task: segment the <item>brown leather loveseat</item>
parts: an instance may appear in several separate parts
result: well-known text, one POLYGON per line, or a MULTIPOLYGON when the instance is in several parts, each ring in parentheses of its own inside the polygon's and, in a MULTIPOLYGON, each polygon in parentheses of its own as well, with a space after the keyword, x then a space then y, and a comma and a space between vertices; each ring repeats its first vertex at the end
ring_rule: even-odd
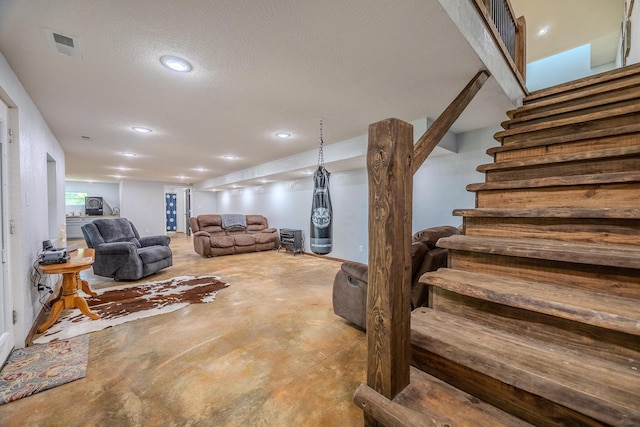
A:
MULTIPOLYGON (((439 226, 421 230, 413 235, 411 251, 412 265, 411 308, 428 305, 428 288, 419 282, 419 278, 427 271, 434 271, 439 268, 447 266, 447 249, 435 247, 437 242, 440 238, 460 234, 459 229, 452 226, 439 226)), ((341 269, 335 276, 333 287, 333 306, 335 314, 364 329, 366 325, 367 288, 368 280, 368 265, 349 261, 342 264, 341 269)))
POLYGON ((277 249, 279 245, 279 238, 277 229, 268 227, 267 219, 261 215, 228 215, 206 214, 190 218, 190 226, 193 233, 194 251, 203 256, 208 257, 277 249))

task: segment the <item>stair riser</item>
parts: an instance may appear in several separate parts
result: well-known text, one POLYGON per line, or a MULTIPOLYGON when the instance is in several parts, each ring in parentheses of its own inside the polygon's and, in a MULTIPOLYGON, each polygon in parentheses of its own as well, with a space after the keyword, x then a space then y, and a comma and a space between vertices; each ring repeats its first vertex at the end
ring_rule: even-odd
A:
POLYGON ((639 96, 640 75, 628 81, 609 84, 596 88, 591 88, 587 91, 582 92, 586 96, 581 96, 578 94, 571 94, 560 96, 547 100, 529 104, 520 109, 507 112, 510 119, 521 120, 525 120, 543 115, 548 116, 553 114, 557 111, 570 111, 583 109, 599 105, 603 105, 626 100, 639 96))
POLYGON ((573 117, 586 114, 591 115, 606 116, 608 111, 612 110, 612 116, 617 114, 613 110, 617 108, 623 108, 631 106, 638 103, 638 98, 640 94, 636 88, 633 93, 622 96, 619 102, 614 102, 614 98, 605 99, 604 104, 596 103, 594 107, 586 103, 587 100, 579 100, 579 105, 563 108, 561 107, 557 110, 553 110, 541 113, 537 115, 532 115, 527 118, 505 121, 500 124, 505 129, 514 129, 546 122, 552 120, 569 119, 573 117))
POLYGON ((494 158, 496 162, 531 159, 551 156, 581 153, 612 148, 631 147, 635 147, 640 146, 640 134, 629 134, 618 136, 574 141, 516 149, 494 153, 494 158))
POLYGON ((544 314, 523 309, 513 306, 518 304, 518 295, 512 296, 510 301, 501 304, 455 293, 438 287, 433 286, 430 307, 436 310, 449 313, 469 319, 478 324, 492 327, 498 330, 520 334, 526 330, 527 337, 556 344, 565 347, 578 354, 591 355, 616 363, 627 364, 629 359, 640 360, 640 337, 567 319, 563 317, 544 314))
POLYGON ((503 190, 485 190, 476 192, 476 208, 527 208, 531 209, 542 208, 600 208, 604 207, 627 208, 640 208, 640 183, 623 184, 589 185, 561 187, 550 187, 527 189, 503 190))
POLYGON ((465 217, 465 234, 469 236, 482 237, 527 238, 553 239, 570 242, 578 242, 602 244, 610 244, 635 245, 640 247, 640 219, 631 220, 613 219, 552 218, 505 218, 465 217))
POLYGON ((548 138, 557 137, 565 135, 576 134, 583 132, 590 132, 615 127, 625 126, 635 124, 640 120, 640 114, 634 113, 632 114, 573 124, 557 127, 548 127, 533 131, 526 131, 522 133, 518 133, 513 135, 501 136, 500 132, 494 136, 503 145, 512 145, 530 141, 531 140, 542 140, 548 138))
POLYGON ((635 171, 640 171, 640 156, 636 158, 604 159, 557 164, 542 164, 514 169, 502 170, 490 170, 485 172, 485 178, 486 182, 493 182, 556 177, 572 176, 635 171))
POLYGON ((516 388, 428 351, 412 345, 411 352, 411 364, 416 367, 450 384, 523 419, 535 425, 543 427, 555 427, 559 425, 575 427, 600 427, 605 425, 593 419, 522 390, 516 388))
POLYGON ((506 277, 512 277, 526 280, 542 282, 600 293, 640 299, 640 293, 639 270, 614 267, 608 267, 586 264, 578 264, 545 260, 461 251, 450 251, 449 267, 465 271, 485 273, 506 277))
POLYGON ((640 67, 636 64, 622 68, 619 68, 606 73, 587 77, 533 92, 523 100, 524 105, 531 105, 544 100, 572 93, 578 93, 590 90, 591 88, 606 87, 612 85, 624 85, 625 81, 633 79, 640 73, 640 67))

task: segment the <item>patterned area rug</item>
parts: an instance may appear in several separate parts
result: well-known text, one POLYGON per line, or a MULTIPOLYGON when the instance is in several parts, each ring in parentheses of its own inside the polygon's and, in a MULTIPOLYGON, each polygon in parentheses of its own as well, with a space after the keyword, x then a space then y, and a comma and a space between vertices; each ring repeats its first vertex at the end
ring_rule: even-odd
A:
POLYGON ((34 336, 33 343, 45 343, 57 339, 64 339, 100 330, 134 320, 174 311, 193 303, 206 303, 214 300, 217 292, 230 285, 220 281, 217 276, 181 276, 166 280, 99 289, 93 290, 99 295, 95 297, 85 297, 91 310, 97 312, 101 318, 97 320, 92 320, 77 309, 65 309, 57 322, 42 334, 34 336))
POLYGON ((86 373, 88 357, 89 337, 83 336, 65 340, 60 340, 47 344, 33 346, 15 350, 11 353, 7 362, 0 372, 0 405, 85 377, 86 373))

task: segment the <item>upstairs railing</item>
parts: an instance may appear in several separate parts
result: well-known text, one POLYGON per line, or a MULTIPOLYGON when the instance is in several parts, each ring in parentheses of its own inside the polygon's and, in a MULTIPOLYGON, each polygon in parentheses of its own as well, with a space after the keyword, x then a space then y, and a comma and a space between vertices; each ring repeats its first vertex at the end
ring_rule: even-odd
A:
POLYGON ((473 0, 474 3, 492 34, 496 42, 500 47, 507 60, 514 69, 518 72, 523 83, 526 78, 526 23, 524 17, 516 17, 509 0, 473 0))

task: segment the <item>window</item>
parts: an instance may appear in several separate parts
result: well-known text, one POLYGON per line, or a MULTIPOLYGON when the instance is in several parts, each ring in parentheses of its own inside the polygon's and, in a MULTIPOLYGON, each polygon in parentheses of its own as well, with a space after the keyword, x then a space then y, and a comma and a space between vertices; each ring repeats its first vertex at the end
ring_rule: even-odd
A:
POLYGON ((70 206, 85 206, 85 198, 87 197, 87 193, 83 192, 65 192, 65 205, 70 206))

